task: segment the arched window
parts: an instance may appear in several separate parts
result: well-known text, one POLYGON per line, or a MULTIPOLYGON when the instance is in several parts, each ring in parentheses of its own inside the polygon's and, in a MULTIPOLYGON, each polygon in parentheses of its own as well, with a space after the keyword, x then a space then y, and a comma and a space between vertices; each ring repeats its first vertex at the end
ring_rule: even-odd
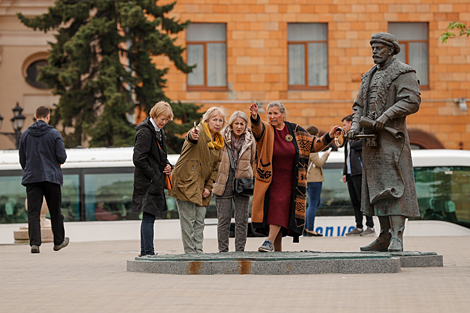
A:
POLYGON ((434 134, 418 129, 408 129, 408 133, 411 147, 413 149, 445 149, 444 146, 434 134))
POLYGON ((32 86, 41 89, 48 89, 48 86, 44 83, 37 80, 39 73, 39 69, 44 66, 48 64, 47 60, 45 59, 40 59, 42 60, 37 60, 31 63, 26 69, 26 81, 32 86))

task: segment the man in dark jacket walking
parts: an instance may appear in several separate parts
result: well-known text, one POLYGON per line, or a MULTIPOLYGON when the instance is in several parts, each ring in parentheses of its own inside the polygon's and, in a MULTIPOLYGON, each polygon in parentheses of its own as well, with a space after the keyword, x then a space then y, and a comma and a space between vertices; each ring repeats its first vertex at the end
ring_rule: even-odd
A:
POLYGON ((51 224, 54 240, 54 245, 53 250, 58 251, 67 246, 69 242, 69 238, 65 237, 64 222, 64 218, 61 212, 61 186, 63 183, 63 176, 60 165, 65 163, 67 157, 63 140, 59 131, 48 125, 50 118, 50 110, 44 106, 39 106, 36 111, 35 117, 37 121, 26 130, 22 134, 19 147, 19 155, 20 163, 23 169, 23 175, 22 184, 26 187, 28 210, 28 229, 31 249, 31 253, 40 253, 39 247, 41 242, 40 212, 44 196, 48 206, 51 218, 51 224))
MULTIPOLYGON (((347 183, 351 201, 353 206, 355 216, 356 226, 353 230, 346 234, 346 236, 371 236, 375 235, 374 224, 373 220, 371 216, 366 216, 366 224, 368 228, 364 231, 363 226, 363 213, 361 210, 362 175, 362 149, 363 139, 356 141, 347 140, 344 151, 345 159, 343 173, 343 182, 347 183)), ((343 128, 347 133, 351 129, 352 121, 352 115, 349 115, 342 118, 343 128)))

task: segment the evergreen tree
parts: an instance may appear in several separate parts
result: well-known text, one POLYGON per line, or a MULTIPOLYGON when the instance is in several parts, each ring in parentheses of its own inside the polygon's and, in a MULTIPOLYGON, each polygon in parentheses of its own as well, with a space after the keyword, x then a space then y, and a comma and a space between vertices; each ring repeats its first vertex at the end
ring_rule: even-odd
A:
MULTIPOLYGON (((156 0, 56 0, 44 15, 28 18, 18 12, 18 18, 28 27, 45 32, 55 30, 56 43, 50 43, 49 64, 41 69, 38 79, 52 88, 55 95, 60 95, 59 103, 55 105, 51 121, 54 126, 60 123, 63 127, 62 133, 67 147, 73 147, 81 144, 82 139, 89 139, 90 146, 119 146, 132 145, 135 132, 134 126, 127 121, 127 114, 134 112, 134 102, 138 102, 147 113, 154 104, 161 100, 170 101, 163 92, 166 81, 163 77, 169 68, 158 68, 152 61, 152 57, 163 55, 168 57, 181 72, 188 73, 193 69, 183 61, 181 54, 185 49, 174 44, 176 34, 188 27, 189 21, 181 22, 168 17, 176 2, 158 7, 156 0)), ((171 152, 179 152, 182 144, 181 134, 185 133, 192 125, 192 121, 200 119, 199 106, 177 102, 172 105, 177 123, 170 123, 167 127, 171 152)))

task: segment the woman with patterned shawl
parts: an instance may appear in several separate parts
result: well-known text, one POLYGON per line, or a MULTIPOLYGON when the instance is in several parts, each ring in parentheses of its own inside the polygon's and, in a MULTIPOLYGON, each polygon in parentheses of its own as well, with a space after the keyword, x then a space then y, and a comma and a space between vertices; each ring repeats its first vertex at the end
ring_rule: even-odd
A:
POLYGON ((252 223, 256 231, 269 236, 257 251, 263 252, 282 251, 282 237, 286 235, 294 237, 294 242, 298 242, 298 237, 302 235, 305 218, 306 190, 307 171, 310 152, 322 151, 332 140, 338 126, 333 127, 330 132, 321 137, 311 136, 307 131, 297 124, 286 121, 286 110, 282 102, 271 102, 267 107, 268 122, 262 122, 258 114, 258 107, 255 103, 250 106, 252 130, 257 143, 257 151, 258 157, 252 211, 252 223))

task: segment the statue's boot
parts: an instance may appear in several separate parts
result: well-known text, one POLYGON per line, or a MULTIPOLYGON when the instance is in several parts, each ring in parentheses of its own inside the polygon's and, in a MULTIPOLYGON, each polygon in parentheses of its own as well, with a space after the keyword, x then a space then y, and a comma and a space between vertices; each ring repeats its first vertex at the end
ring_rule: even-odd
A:
POLYGON ((386 252, 390 244, 391 235, 389 231, 390 231, 390 220, 388 216, 378 216, 381 229, 378 238, 370 244, 366 246, 360 248, 361 251, 377 251, 386 252))
POLYGON ((403 236, 404 228, 406 217, 404 216, 390 216, 390 220, 391 224, 390 231, 391 237, 390 244, 388 247, 388 251, 391 252, 402 252, 403 250, 403 236))

